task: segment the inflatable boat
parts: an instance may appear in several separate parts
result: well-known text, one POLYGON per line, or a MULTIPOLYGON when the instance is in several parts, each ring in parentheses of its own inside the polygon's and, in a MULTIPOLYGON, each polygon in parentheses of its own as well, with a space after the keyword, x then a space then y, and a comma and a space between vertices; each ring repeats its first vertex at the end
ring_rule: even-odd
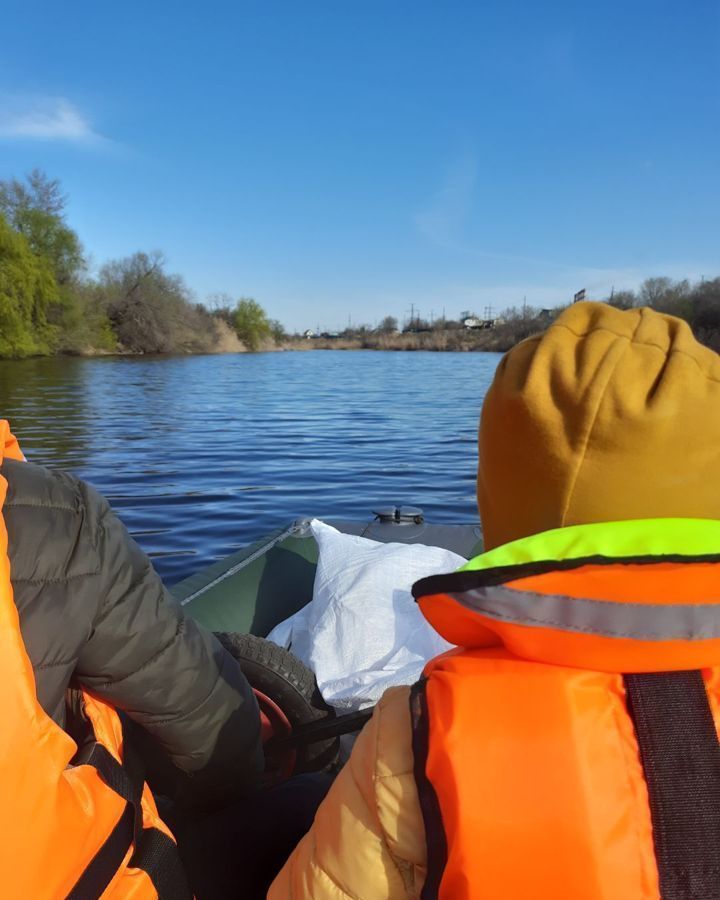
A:
MULTIPOLYGON (((307 519, 300 519, 198 572, 170 589, 189 614, 215 633, 238 660, 259 701, 267 764, 267 777, 272 781, 301 772, 329 769, 337 764, 339 735, 356 732, 370 716, 371 710, 339 717, 322 701, 313 674, 287 651, 264 639, 276 625, 306 605, 312 598, 318 550, 307 519)), ((414 543, 446 548, 468 559, 482 552, 482 537, 479 524, 428 524, 421 510, 411 506, 389 507, 377 510, 368 521, 329 521, 339 531, 386 543, 414 543)))

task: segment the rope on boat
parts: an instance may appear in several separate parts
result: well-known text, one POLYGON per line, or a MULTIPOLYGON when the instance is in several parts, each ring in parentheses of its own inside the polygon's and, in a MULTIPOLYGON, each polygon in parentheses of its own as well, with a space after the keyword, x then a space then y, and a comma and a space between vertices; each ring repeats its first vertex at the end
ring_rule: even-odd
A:
POLYGON ((184 606, 196 598, 237 573, 265 554, 269 550, 289 537, 304 529, 304 519, 299 522, 295 522, 276 537, 262 545, 258 549, 211 581, 182 600, 180 605, 184 606))

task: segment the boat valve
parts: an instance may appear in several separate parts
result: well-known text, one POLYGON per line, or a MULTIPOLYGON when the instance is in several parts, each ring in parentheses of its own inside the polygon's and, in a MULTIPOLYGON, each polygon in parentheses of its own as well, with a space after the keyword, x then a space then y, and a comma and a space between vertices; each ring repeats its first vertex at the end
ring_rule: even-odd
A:
POLYGON ((375 520, 384 523, 390 523, 399 525, 420 524, 424 523, 424 517, 422 509, 416 507, 408 506, 394 507, 394 506, 374 510, 375 520))

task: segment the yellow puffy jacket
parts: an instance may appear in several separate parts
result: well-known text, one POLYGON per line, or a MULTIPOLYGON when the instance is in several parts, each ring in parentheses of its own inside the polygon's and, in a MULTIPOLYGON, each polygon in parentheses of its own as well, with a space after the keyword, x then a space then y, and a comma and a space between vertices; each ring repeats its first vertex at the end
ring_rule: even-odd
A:
POLYGON ((301 842, 273 884, 268 895, 269 900, 286 900, 304 898, 315 900, 367 900, 415 898, 420 896, 425 877, 425 834, 413 769, 412 734, 410 714, 410 688, 398 687, 387 691, 378 705, 372 718, 357 740, 350 759, 339 775, 318 812, 312 829, 301 842))
MULTIPOLYGON (((720 479, 716 478, 720 429, 720 357, 695 341, 686 323, 647 309, 622 311, 597 303, 578 303, 564 312, 544 334, 521 343, 503 359, 484 403, 480 433, 478 498, 487 549, 530 535, 577 524, 670 517, 687 517, 720 520, 720 479)), ((358 740, 351 757, 318 812, 313 828, 298 846, 269 891, 269 900, 402 900, 421 896, 426 870, 425 832, 414 774, 409 688, 390 689, 358 740)))

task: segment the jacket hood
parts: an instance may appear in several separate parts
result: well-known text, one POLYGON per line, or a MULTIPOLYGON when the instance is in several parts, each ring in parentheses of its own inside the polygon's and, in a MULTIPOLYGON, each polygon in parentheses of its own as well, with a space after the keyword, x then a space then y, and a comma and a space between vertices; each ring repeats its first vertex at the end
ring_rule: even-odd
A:
POLYGON ((14 435, 12 433, 8 421, 0 419, 0 465, 4 458, 14 459, 24 461, 24 456, 20 450, 19 445, 14 435))
POLYGON ((513 542, 477 557, 455 573, 426 577, 412 587, 424 616, 446 640, 468 650, 503 646, 520 658, 593 670, 628 673, 693 669, 720 664, 720 521, 663 519, 608 523, 562 528, 513 542))
POLYGON ((503 357, 484 403, 479 436, 478 500, 487 549, 525 536, 569 525, 660 517, 720 518, 720 357, 697 342, 685 322, 649 309, 618 310, 602 303, 585 302, 570 306, 543 334, 524 341, 503 357))

